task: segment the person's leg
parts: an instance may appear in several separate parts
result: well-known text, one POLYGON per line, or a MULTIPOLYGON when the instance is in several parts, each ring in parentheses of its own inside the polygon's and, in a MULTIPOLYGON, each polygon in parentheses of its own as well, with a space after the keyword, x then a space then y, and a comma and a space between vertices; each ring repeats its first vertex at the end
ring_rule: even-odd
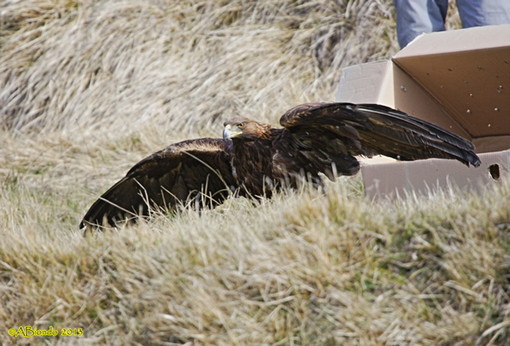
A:
POLYGON ((461 19, 464 28, 476 26, 491 25, 510 24, 510 0, 457 0, 457 5, 461 19))
POLYGON ((397 34, 400 47, 404 47, 416 37, 423 33, 446 30, 444 24, 448 7, 448 0, 394 0, 397 14, 397 34))

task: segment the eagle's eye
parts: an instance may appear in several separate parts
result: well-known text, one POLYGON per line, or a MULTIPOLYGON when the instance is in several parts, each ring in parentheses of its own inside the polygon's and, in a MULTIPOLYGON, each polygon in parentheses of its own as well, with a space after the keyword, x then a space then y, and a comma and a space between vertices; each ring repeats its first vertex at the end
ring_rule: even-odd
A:
POLYGON ((245 122, 240 122, 242 123, 237 124, 237 127, 241 129, 245 127, 246 123, 245 125, 245 122))

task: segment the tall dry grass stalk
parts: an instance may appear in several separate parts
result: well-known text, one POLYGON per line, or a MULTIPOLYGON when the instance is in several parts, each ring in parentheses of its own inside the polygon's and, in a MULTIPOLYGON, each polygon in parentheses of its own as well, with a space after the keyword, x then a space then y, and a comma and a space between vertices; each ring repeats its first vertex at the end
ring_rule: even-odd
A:
POLYGON ((385 58, 396 49, 394 42, 394 26, 389 1, 243 1, 106 1, 86 2, 62 1, 10 2, 2 11, 4 26, 1 44, 3 54, 0 69, 2 112, 0 120, 6 126, 17 131, 65 131, 75 138, 74 132, 87 136, 115 131, 131 133, 148 124, 164 127, 167 131, 196 133, 221 123, 224 118, 240 114, 274 121, 286 109, 303 101, 332 98, 332 91, 340 73, 340 67, 371 60, 385 58))
POLYGON ((363 198, 359 179, 342 179, 322 192, 306 189, 286 192, 269 201, 230 200, 215 210, 155 216, 152 222, 84 238, 76 226, 90 202, 142 157, 170 143, 191 136, 219 136, 222 121, 238 114, 275 123, 287 108, 310 100, 331 100, 342 66, 386 58, 396 51, 393 11, 390 0, 370 1, 237 1, 142 1, 4 0, 0 9, 0 247, 0 338, 4 344, 31 342, 55 344, 359 344, 504 344, 510 336, 508 286, 509 264, 510 182, 505 181, 479 196, 458 191, 441 191, 428 198, 419 197, 375 203, 363 198), (18 326, 84 328, 84 337, 39 337, 32 339, 10 338, 6 329, 18 326))

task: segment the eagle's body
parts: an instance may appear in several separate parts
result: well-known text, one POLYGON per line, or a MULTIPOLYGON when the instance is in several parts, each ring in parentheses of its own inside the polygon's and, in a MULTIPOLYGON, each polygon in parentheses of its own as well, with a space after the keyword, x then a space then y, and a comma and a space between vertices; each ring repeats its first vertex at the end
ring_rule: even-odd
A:
POLYGON ((270 197, 274 189, 281 187, 283 183, 287 186, 295 187, 298 179, 302 178, 301 169, 296 159, 299 155, 299 150, 297 145, 293 139, 287 132, 280 129, 274 129, 266 124, 252 122, 248 120, 242 120, 247 123, 250 122, 258 127, 264 128, 264 131, 251 133, 251 138, 234 137, 230 139, 225 137, 225 140, 231 140, 231 144, 228 147, 227 152, 231 160, 232 173, 238 187, 240 187, 240 192, 245 195, 270 197))
POLYGON ((441 158, 456 159, 467 165, 479 166, 480 162, 470 142, 437 126, 384 106, 374 105, 356 105, 345 103, 317 103, 300 105, 286 112, 280 119, 281 128, 273 128, 269 125, 242 118, 236 118, 225 122, 223 138, 205 138, 185 141, 171 145, 139 162, 117 183, 101 196, 91 207, 79 226, 100 226, 106 223, 113 226, 117 222, 149 214, 152 208, 171 209, 180 204, 202 207, 216 205, 232 194, 254 197, 259 196, 270 197, 273 191, 283 186, 294 187, 304 179, 315 184, 321 184, 321 173, 333 180, 336 175, 353 175, 359 171, 359 163, 355 156, 382 154, 402 160, 413 160, 431 158, 441 158))

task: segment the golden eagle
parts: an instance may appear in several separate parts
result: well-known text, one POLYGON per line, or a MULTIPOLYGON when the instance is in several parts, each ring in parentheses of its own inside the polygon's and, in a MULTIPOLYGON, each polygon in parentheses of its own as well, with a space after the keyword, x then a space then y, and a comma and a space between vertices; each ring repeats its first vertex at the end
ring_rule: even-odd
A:
POLYGON ((359 171, 360 165, 355 156, 362 155, 369 157, 380 154, 403 160, 438 158, 456 159, 467 165, 477 166, 481 163, 470 142, 437 126, 388 107, 372 104, 328 103, 309 103, 292 108, 281 117, 280 123, 284 128, 273 128, 269 125, 244 118, 235 118, 224 123, 223 138, 205 138, 188 140, 171 145, 147 157, 132 167, 124 177, 104 193, 90 208, 82 220, 80 227, 108 224, 114 226, 118 221, 133 220, 140 216, 148 215, 152 208, 171 209, 180 204, 202 207, 218 205, 230 195, 270 197, 273 191, 283 186, 295 187, 303 178, 316 184, 321 184, 320 172, 332 180, 338 175, 353 175, 359 171))

